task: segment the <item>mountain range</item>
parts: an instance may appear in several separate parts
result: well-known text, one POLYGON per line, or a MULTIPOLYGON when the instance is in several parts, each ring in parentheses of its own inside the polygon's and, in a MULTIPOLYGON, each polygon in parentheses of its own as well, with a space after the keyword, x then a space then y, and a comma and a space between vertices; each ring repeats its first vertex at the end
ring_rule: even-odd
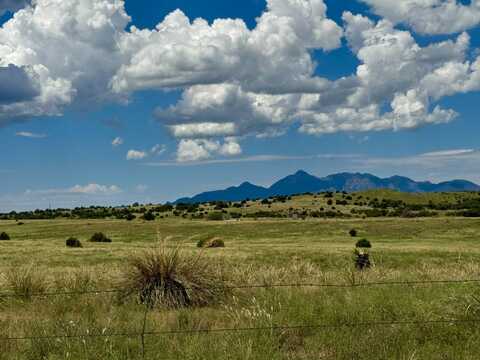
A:
POLYGON ((266 198, 271 196, 290 195, 311 192, 334 191, 344 191, 351 192, 375 189, 390 189, 405 192, 445 192, 468 191, 480 191, 480 186, 472 182, 464 180, 455 180, 438 183, 434 183, 426 181, 422 182, 418 182, 403 176, 395 176, 387 178, 380 178, 371 174, 353 173, 340 173, 321 178, 312 175, 302 170, 301 170, 276 182, 268 188, 245 182, 236 187, 230 187, 226 189, 201 193, 192 197, 179 199, 174 203, 199 203, 215 201, 239 201, 250 199, 266 198))

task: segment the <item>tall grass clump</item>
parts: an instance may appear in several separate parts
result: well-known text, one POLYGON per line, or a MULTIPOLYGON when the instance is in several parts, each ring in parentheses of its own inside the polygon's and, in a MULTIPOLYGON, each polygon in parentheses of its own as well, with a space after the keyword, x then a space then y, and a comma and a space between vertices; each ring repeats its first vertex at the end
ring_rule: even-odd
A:
POLYGON ((163 243, 159 248, 142 253, 131 258, 124 276, 124 287, 129 295, 134 295, 142 303, 152 307, 157 306, 169 308, 196 307, 212 305, 219 302, 227 293, 227 288, 218 270, 209 260, 199 256, 187 254, 178 247, 169 248, 163 243))
POLYGON ((12 268, 6 272, 5 277, 8 286, 14 294, 25 300, 31 299, 33 295, 46 293, 47 287, 47 283, 44 276, 34 268, 33 264, 28 266, 24 266, 12 268))

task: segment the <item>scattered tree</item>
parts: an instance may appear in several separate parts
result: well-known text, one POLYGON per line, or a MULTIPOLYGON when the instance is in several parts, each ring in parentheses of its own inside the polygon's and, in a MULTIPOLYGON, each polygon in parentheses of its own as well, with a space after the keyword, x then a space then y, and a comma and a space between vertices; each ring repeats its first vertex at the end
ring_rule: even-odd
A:
POLYGON ((148 211, 147 213, 146 211, 142 217, 143 220, 148 221, 154 221, 156 217, 155 216, 152 212, 148 211))

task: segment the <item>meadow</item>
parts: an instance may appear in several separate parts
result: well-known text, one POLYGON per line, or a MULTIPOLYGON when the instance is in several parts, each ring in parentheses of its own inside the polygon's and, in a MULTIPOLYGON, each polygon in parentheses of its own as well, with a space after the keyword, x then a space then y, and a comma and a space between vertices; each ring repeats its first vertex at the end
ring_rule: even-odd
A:
MULTIPOLYGON (((169 217, 152 221, 105 219, 67 219, 15 221, 0 221, 0 232, 7 232, 12 240, 0 242, 0 293, 19 296, 0 296, 0 359, 477 359, 480 345, 480 282, 442 283, 438 281, 458 279, 480 280, 480 218, 435 216, 416 218, 400 218, 396 217, 332 219, 265 219, 243 218, 239 220, 210 221, 169 217), (159 306, 148 308, 134 297, 122 298, 115 292, 94 292, 120 288, 132 255, 159 247, 161 243, 199 257, 214 265, 215 275, 231 286, 244 285, 248 287, 233 289, 215 303, 207 306, 170 309, 159 306), (373 245, 370 253, 374 267, 364 271, 355 270, 353 261, 355 242, 366 237, 373 245), (225 248, 197 249, 198 240, 220 238, 225 242, 225 248), (92 243, 87 240, 95 232, 102 232, 112 239, 112 243, 92 243), (84 248, 67 248, 64 241, 72 235, 82 241, 84 248), (341 285, 337 287, 321 286, 273 286, 294 284, 341 285), (357 238, 349 235, 350 229, 357 229, 357 238), (145 332, 145 337, 127 335, 145 332), (4 337, 27 338, 7 341, 4 337)), ((306 199, 303 207, 315 202, 311 199, 306 199)))

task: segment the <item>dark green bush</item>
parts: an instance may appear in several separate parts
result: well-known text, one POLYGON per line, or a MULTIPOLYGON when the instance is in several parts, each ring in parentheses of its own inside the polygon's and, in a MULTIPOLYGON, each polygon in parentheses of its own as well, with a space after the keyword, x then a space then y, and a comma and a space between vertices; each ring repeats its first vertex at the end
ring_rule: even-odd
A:
POLYGON ((127 221, 131 221, 136 219, 136 216, 130 213, 126 215, 125 218, 127 221))
POLYGON ((372 246, 369 240, 365 239, 361 239, 356 243, 356 247, 359 248, 371 248, 372 246))
POLYGON ((156 217, 155 216, 152 212, 149 211, 149 212, 144 213, 144 215, 142 217, 143 220, 148 221, 154 221, 156 217))
POLYGON ((1 232, 3 233, 0 233, 0 240, 10 240, 10 236, 5 232, 1 232))
POLYGON ((205 238, 203 239, 198 240, 197 245, 198 248, 202 248, 206 246, 204 245, 210 240, 206 238, 205 238))
POLYGON ((76 248, 81 248, 83 247, 81 243, 78 239, 71 237, 66 240, 66 245, 67 247, 76 248))
POLYGON ((90 242, 105 243, 110 243, 113 241, 104 234, 100 232, 99 233, 96 233, 90 238, 90 242))
POLYGON ((352 237, 356 237, 357 235, 357 230, 355 229, 351 229, 349 232, 350 236, 352 237))

